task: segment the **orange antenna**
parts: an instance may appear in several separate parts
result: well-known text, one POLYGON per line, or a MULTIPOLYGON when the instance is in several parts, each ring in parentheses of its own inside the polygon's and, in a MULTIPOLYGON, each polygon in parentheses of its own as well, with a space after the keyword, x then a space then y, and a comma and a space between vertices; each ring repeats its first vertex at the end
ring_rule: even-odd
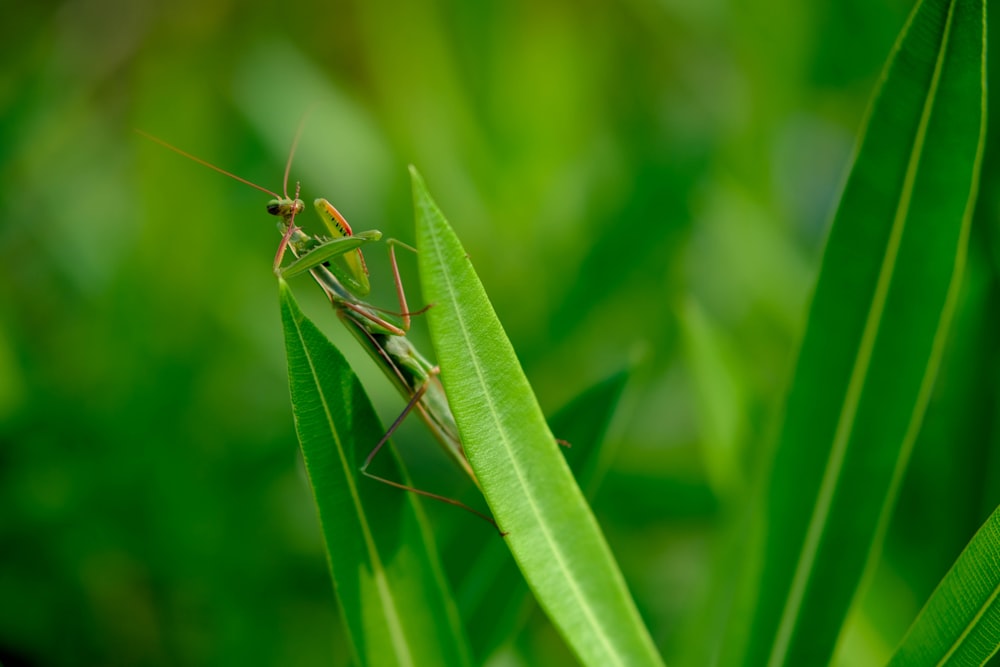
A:
POLYGON ((295 133, 286 164, 283 181, 283 190, 285 198, 288 199, 288 192, 287 187, 294 155, 307 120, 315 107, 315 102, 305 111, 299 123, 295 133))
MULTIPOLYGON (((133 129, 136 133, 158 144, 183 156, 220 173, 252 187, 276 199, 280 199, 279 195, 269 190, 250 181, 214 165, 204 160, 174 146, 165 141, 138 129, 133 129)), ((286 170, 286 181, 291 162, 291 155, 286 170)), ((285 192, 285 197, 287 200, 287 186, 285 192)))

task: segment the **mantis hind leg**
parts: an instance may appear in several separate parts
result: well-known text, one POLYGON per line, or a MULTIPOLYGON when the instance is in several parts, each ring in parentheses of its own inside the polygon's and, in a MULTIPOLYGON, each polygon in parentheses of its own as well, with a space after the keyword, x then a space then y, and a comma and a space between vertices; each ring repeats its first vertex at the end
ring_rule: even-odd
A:
MULTIPOLYGON (((429 304, 415 311, 410 311, 408 306, 395 252, 395 247, 399 245, 413 252, 417 252, 415 248, 396 239, 389 238, 384 241, 389 247, 390 262, 400 311, 396 312, 374 306, 368 306, 370 309, 400 317, 402 321, 400 329, 404 334, 410 330, 412 316, 421 315, 435 305, 429 304)), ((383 324, 377 320, 376 324, 383 324)))
POLYGON ((501 530, 493 518, 457 500, 448 497, 423 490, 381 477, 362 469, 361 473, 367 477, 374 480, 404 491, 411 492, 438 501, 452 505, 471 513, 489 523, 495 528, 501 537, 505 537, 507 533, 501 530))
POLYGON ((401 414, 395 419, 386 432, 365 459, 364 464, 360 467, 360 472, 367 477, 398 489, 410 492, 461 508, 490 523, 503 538, 507 533, 501 530, 493 518, 457 500, 384 478, 366 471, 374 458, 401 424, 406 417, 417 405, 427 390, 431 379, 427 378, 414 392, 401 414))

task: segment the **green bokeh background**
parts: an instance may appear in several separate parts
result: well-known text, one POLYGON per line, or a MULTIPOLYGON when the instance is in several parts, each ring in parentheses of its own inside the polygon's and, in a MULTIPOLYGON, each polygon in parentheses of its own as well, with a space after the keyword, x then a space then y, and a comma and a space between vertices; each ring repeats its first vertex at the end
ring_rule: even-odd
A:
MULTIPOLYGON (((309 111, 291 174, 306 198, 329 197, 355 226, 413 242, 407 164, 415 163, 466 246, 547 412, 624 366, 634 374, 611 430, 612 463, 594 506, 659 647, 676 664, 706 643, 699 611, 714 594, 713 555, 752 481, 776 425, 830 212, 880 69, 912 3, 906 1, 617 2, 286 2, 266 9, 230 1, 29 3, 4 13, 0 103, 0 657, 5 665, 342 664, 348 656, 292 425, 272 263, 278 238, 263 195, 167 151, 132 132, 137 127, 275 191, 299 120, 309 111)), ((1000 496, 995 429, 997 405, 996 153, 989 145, 965 292, 952 343, 870 593, 852 619, 845 664, 866 664, 890 651, 932 588, 1000 496)), ((403 403, 335 320, 307 278, 294 286, 306 309, 347 353, 387 423, 403 403)), ((461 494, 464 482, 414 422, 395 439, 421 486, 461 494)), ((534 664, 570 663, 569 653, 537 612, 506 654, 534 664)), ((490 530, 447 507, 427 508, 446 550, 459 531, 490 530)), ((368 253, 376 302, 393 305, 387 260, 379 248, 368 253)), ((404 278, 419 305, 414 259, 403 253, 404 278)))

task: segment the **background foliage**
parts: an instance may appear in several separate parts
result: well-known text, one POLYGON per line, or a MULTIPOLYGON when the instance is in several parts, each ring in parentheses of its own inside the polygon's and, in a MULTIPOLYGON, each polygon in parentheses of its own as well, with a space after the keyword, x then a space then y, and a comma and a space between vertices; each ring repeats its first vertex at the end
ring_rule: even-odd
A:
MULTIPOLYGON (((4 664, 327 664, 345 657, 315 515, 295 446, 271 259, 277 238, 261 194, 187 162, 130 132, 139 127, 274 190, 302 113, 314 105, 293 170, 307 197, 328 196, 355 225, 413 242, 406 163, 415 163, 466 246, 547 412, 624 365, 635 369, 610 437, 614 455, 594 507, 667 663, 681 663, 696 630, 722 536, 773 436, 830 213, 875 79, 911 2, 682 2, 286 3, 276 13, 225 2, 131 3, 113 0, 80 0, 60 4, 35 3, 5 14, 0 105, 0 651, 4 664)), ((951 340, 870 593, 851 621, 845 662, 862 665, 884 658, 973 532, 1000 501, 1000 463, 996 454, 998 267, 996 149, 989 142, 965 285, 951 340)), ((347 352, 387 423, 402 403, 304 280, 295 287, 307 310, 347 352)), ((396 440, 415 478, 439 490, 462 492, 462 479, 413 423, 396 440)), ((569 660, 565 647, 538 614, 515 643, 533 665, 569 660)), ((426 508, 451 559, 455 533, 473 529, 462 512, 431 506, 426 508)), ((384 258, 369 252, 377 299, 392 304, 384 258)), ((415 260, 404 256, 408 281, 416 294, 415 260)))

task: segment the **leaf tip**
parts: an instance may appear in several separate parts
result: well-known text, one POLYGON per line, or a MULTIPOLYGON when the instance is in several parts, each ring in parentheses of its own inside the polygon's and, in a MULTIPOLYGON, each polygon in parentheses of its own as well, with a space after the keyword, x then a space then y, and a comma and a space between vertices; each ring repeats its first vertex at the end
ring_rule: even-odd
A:
POLYGON ((415 190, 418 184, 421 188, 421 189, 425 188, 423 179, 416 167, 411 163, 408 168, 415 190))
POLYGON ((413 164, 408 167, 411 178, 412 189, 415 202, 428 199, 429 195, 424 180, 419 172, 413 164))

